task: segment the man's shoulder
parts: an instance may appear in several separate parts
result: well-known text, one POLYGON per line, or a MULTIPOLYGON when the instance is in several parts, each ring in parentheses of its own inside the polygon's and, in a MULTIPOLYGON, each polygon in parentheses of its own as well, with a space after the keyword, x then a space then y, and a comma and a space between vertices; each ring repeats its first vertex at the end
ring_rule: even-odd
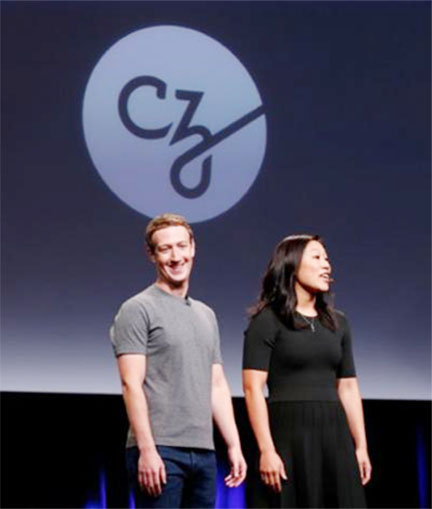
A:
POLYGON ((194 306, 196 306, 201 309, 206 311, 207 312, 214 314, 214 312, 212 308, 207 304, 201 300, 196 299, 189 296, 189 300, 193 303, 194 306))
POLYGON ((216 319, 216 315, 214 311, 209 305, 204 302, 200 300, 189 297, 189 299, 194 307, 201 312, 205 314, 210 315, 216 319))
POLYGON ((124 301, 121 305, 120 309, 125 310, 130 310, 141 309, 146 308, 154 303, 156 297, 154 292, 153 285, 151 285, 140 292, 130 297, 124 301))

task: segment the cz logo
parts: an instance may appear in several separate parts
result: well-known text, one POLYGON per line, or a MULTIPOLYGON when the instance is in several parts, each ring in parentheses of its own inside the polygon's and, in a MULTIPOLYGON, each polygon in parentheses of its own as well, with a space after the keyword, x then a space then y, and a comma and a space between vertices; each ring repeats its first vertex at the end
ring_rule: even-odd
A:
POLYGON ((101 58, 92 72, 84 96, 83 116, 84 134, 91 158, 102 179, 119 198, 138 211, 150 217, 169 210, 182 214, 191 222, 204 221, 225 212, 241 199, 253 183, 260 169, 265 154, 266 130, 264 111, 259 94, 250 76, 238 59, 217 41, 197 31, 176 26, 158 26, 140 30, 125 37, 112 46, 101 58))

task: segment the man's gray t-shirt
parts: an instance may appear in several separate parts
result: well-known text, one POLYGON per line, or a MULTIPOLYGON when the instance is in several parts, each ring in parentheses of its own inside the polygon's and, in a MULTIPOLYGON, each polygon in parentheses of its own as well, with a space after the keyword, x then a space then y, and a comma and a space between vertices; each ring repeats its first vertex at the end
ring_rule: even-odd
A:
MULTIPOLYGON (((202 302, 186 297, 178 297, 167 293, 153 285, 123 303, 110 330, 111 339, 116 356, 124 354, 141 354, 146 356, 146 372, 144 388, 148 404, 150 421, 156 445, 196 448, 214 449, 211 404, 211 386, 212 364, 222 363, 218 327, 214 312, 202 302)), ((126 447, 136 446, 136 440, 130 427, 126 447)))

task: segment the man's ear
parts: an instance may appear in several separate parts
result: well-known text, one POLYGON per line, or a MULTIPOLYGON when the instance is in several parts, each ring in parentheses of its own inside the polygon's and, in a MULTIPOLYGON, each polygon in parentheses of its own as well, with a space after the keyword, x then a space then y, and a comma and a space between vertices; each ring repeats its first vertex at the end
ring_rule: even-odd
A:
POLYGON ((146 256, 147 256, 149 260, 153 263, 155 263, 155 257, 153 251, 148 247, 150 246, 146 246, 145 249, 146 256))
POLYGON ((191 240, 192 248, 192 257, 195 257, 196 251, 196 245, 194 239, 191 240))

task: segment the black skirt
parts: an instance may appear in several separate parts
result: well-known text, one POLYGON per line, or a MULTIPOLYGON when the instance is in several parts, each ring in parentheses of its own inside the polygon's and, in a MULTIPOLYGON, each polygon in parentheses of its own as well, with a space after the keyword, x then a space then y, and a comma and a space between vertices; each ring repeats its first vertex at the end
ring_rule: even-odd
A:
POLYGON ((366 504, 353 442, 349 431, 345 413, 339 401, 287 401, 269 403, 269 414, 273 439, 278 453, 285 464, 288 480, 284 481, 281 494, 276 494, 258 481, 259 475, 255 476, 253 502, 253 507, 302 508, 365 508, 366 504))

